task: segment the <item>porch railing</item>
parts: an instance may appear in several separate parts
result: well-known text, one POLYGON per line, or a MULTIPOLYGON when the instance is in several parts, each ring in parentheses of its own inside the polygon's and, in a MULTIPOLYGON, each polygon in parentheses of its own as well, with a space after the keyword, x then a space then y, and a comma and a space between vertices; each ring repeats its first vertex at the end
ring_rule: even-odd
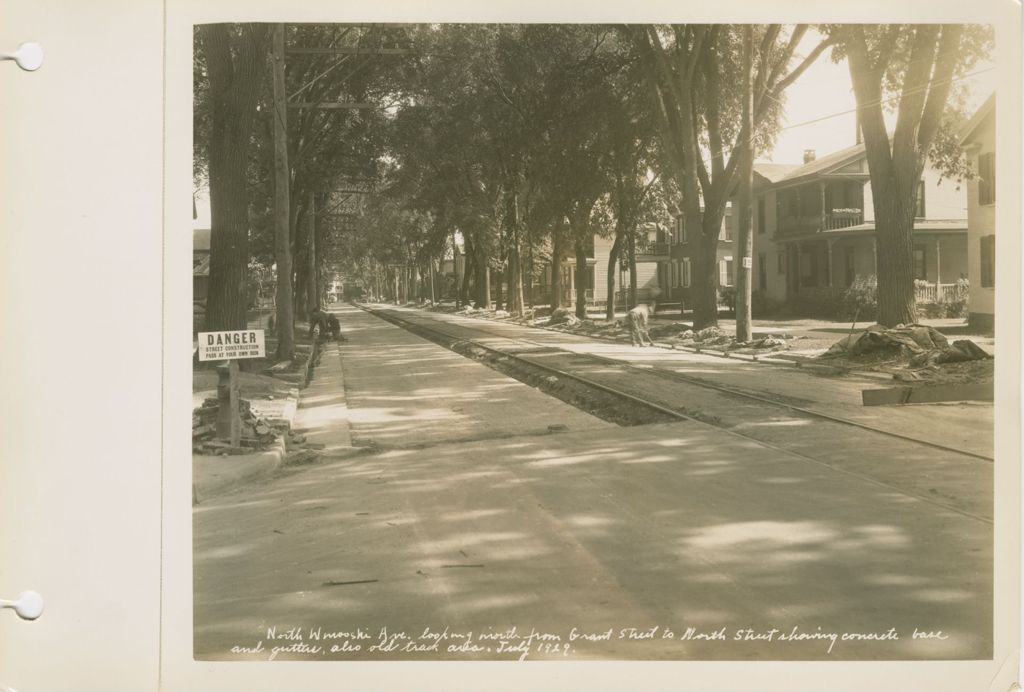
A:
POLYGON ((919 281, 915 283, 915 301, 924 303, 953 302, 967 297, 968 289, 964 284, 960 283, 939 284, 933 283, 926 283, 919 281))
POLYGON ((824 224, 824 230, 835 230, 854 226, 863 223, 863 212, 859 210, 855 211, 842 211, 835 210, 825 215, 824 224))
POLYGON ((659 242, 640 237, 642 238, 637 238, 635 246, 637 255, 669 255, 669 244, 666 242, 659 242))

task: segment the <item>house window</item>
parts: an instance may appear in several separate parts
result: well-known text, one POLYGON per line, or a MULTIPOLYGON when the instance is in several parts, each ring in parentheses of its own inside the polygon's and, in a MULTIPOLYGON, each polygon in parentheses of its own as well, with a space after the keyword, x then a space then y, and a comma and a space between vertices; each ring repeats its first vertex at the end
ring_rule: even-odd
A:
POLYGON ((683 258, 681 267, 682 271, 682 285, 687 288, 690 287, 691 283, 690 258, 683 258))
POLYGON ((731 241, 733 238, 733 228, 732 228, 734 216, 731 214, 727 214, 723 219, 720 231, 719 238, 720 241, 731 241))
POLYGON ((765 200, 764 196, 759 196, 757 202, 757 233, 765 233, 765 200))
POLYGON ((978 202, 981 206, 995 203, 995 164, 993 152, 989 152, 980 155, 978 159, 978 202))
POLYGON ((729 287, 733 285, 733 261, 732 257, 727 257, 719 262, 719 286, 725 287, 729 287))
POLYGON ((846 286, 851 286, 855 279, 855 249, 853 246, 849 246, 844 249, 844 278, 846 286))
POLYGON ((766 253, 760 253, 758 256, 758 280, 759 290, 763 291, 767 291, 767 257, 766 253))
POLYGON ((916 208, 915 217, 919 219, 926 218, 925 191, 925 185, 924 180, 920 180, 917 189, 916 208))
POLYGON ((981 286, 987 288, 994 288, 995 276, 995 235, 988 235, 980 238, 981 282, 981 286))
POLYGON ((777 254, 777 272, 780 276, 786 274, 786 255, 785 251, 779 251, 777 254))
POLYGON ((914 270, 914 278, 917 280, 926 280, 927 276, 926 259, 926 249, 925 245, 918 244, 914 246, 913 254, 914 270))

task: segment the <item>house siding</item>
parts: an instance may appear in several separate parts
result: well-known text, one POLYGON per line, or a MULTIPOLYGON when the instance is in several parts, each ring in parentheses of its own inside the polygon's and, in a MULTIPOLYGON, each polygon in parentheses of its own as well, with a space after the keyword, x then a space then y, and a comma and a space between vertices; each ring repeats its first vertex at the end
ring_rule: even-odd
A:
MULTIPOLYGON (((971 325, 990 330, 994 326, 995 306, 995 287, 982 286, 982 265, 981 254, 983 237, 995 234, 995 203, 983 204, 979 203, 979 184, 976 178, 967 182, 968 218, 967 251, 968 255, 967 270, 970 285, 969 308, 971 325)), ((971 148, 969 156, 973 170, 978 171, 978 159, 981 154, 995 152, 995 119, 993 110, 974 132, 970 141, 964 144, 971 148)), ((995 163, 998 165, 998 154, 995 163)))

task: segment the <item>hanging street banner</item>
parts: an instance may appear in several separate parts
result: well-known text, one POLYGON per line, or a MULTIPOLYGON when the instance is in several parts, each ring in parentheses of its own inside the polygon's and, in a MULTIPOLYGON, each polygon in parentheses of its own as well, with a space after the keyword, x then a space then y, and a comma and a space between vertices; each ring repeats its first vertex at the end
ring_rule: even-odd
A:
POLYGON ((200 361, 222 360, 265 357, 266 353, 265 346, 265 331, 261 329, 249 330, 202 332, 198 333, 198 352, 200 361))

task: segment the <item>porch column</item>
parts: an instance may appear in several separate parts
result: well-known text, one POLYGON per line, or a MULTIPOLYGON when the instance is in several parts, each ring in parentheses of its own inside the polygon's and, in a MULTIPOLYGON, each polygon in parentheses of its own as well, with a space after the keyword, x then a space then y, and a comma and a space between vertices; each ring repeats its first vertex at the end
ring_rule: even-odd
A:
POLYGON ((799 293, 801 281, 801 266, 800 266, 802 250, 802 243, 797 241, 794 245, 794 253, 793 257, 795 270, 793 274, 793 284, 795 293, 799 293))
POLYGON ((829 288, 833 288, 833 245, 834 241, 831 239, 827 239, 827 285, 829 288))
POLYGON ((823 230, 826 228, 826 184, 824 180, 819 183, 820 191, 820 229, 823 230))
POLYGON ((936 274, 936 279, 937 291, 942 290, 938 287, 941 283, 941 250, 940 246, 941 236, 937 236, 935 239, 936 274))
POLYGON ((874 238, 872 238, 872 254, 874 266, 874 274, 877 280, 877 275, 878 271, 877 266, 877 240, 874 238))

